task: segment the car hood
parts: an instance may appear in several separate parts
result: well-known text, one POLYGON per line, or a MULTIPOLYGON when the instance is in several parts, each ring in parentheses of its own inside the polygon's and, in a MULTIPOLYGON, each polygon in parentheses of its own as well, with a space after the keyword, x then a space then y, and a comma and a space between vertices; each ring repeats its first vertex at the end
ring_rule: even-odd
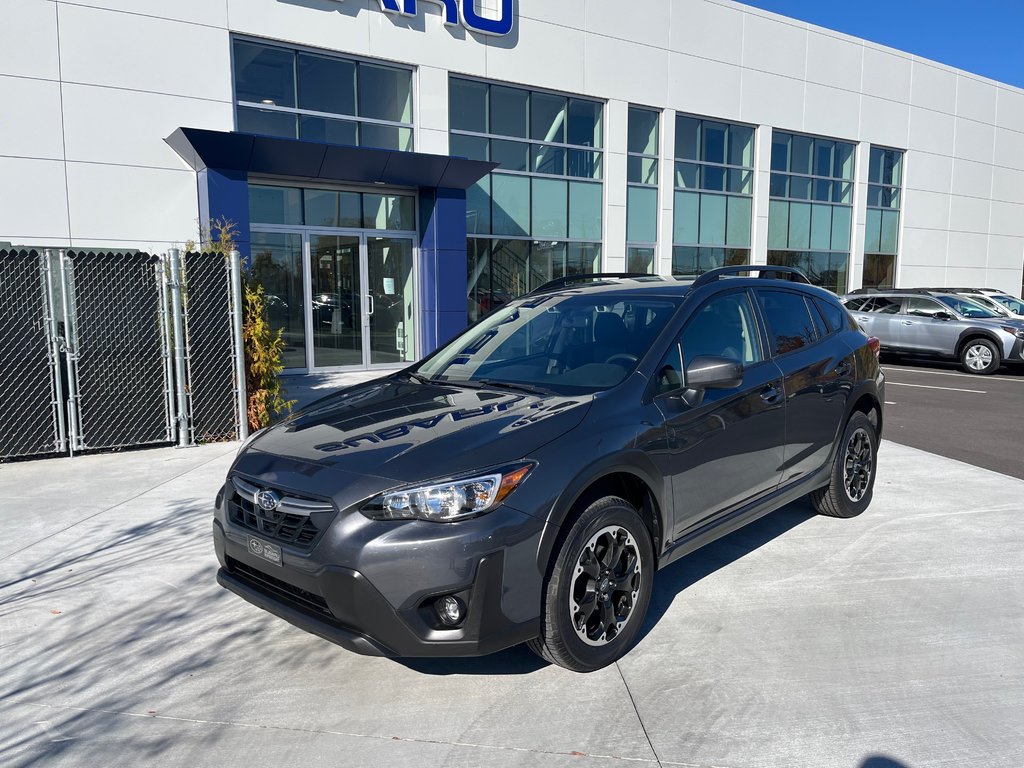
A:
POLYGON ((392 377, 353 387, 317 402, 255 438, 238 457, 233 471, 317 495, 335 496, 340 485, 353 485, 369 495, 397 485, 437 479, 517 461, 580 424, 594 397, 541 396, 503 389, 473 389, 392 377))

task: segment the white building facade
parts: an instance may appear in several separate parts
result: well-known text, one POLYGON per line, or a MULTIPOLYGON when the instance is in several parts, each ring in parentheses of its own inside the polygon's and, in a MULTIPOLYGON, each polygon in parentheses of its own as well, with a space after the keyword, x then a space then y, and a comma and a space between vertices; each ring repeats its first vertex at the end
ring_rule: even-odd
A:
POLYGON ((550 278, 589 271, 691 274, 729 263, 796 264, 826 287, 957 285, 992 287, 1019 294, 1024 266, 1024 91, 889 48, 725 0, 444 0, 3 0, 4 47, 0 48, 0 97, 8 108, 0 126, 0 242, 19 247, 161 251, 196 237, 197 222, 230 219, 241 249, 267 287, 272 320, 286 329, 289 369, 389 366, 420 356, 480 314, 550 278))

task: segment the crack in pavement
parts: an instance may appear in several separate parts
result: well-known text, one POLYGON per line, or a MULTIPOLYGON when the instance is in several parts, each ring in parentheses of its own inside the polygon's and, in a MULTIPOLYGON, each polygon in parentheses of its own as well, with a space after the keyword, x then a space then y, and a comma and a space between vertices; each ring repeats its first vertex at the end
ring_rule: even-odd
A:
POLYGON ((203 719, 86 707, 46 704, 14 699, 7 703, 52 710, 104 714, 125 717, 202 725, 235 727, 274 731, 280 731, 368 739, 387 742, 396 741, 409 743, 482 749, 498 752, 508 752, 617 761, 662 766, 674 766, 678 768, 721 768, 725 767, 675 762, 666 762, 658 759, 640 758, 611 755, 540 749, 410 737, 385 736, 333 730, 203 719))

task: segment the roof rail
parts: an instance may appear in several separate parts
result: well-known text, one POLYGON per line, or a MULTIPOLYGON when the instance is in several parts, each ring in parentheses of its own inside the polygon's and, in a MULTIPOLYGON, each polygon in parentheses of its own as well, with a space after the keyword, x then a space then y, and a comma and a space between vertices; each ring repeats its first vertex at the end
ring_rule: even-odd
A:
POLYGON ((790 281, 810 284, 809 280, 803 272, 795 268, 786 266, 754 265, 734 265, 713 269, 704 273, 694 281, 691 287, 691 292, 705 285, 716 281, 720 278, 743 273, 757 272, 759 278, 772 279, 776 275, 787 275, 790 281))
POLYGON ((657 277, 648 273, 587 273, 557 278, 549 281, 530 291, 528 295, 547 292, 579 282, 584 282, 592 280, 615 279, 642 278, 657 277))

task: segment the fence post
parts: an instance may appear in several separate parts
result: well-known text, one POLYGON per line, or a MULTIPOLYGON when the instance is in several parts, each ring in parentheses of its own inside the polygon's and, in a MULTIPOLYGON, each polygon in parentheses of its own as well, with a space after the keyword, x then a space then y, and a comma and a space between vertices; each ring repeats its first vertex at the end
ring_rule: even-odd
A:
POLYGON ((180 253, 180 249, 169 249, 169 260, 172 322, 173 330, 175 384, 177 407, 178 447, 186 447, 190 445, 189 423, 186 394, 185 342, 183 316, 183 302, 180 253))
POLYGON ((73 304, 74 288, 74 270, 65 250, 59 250, 59 270, 61 285, 62 312, 64 320, 64 339, 63 343, 67 374, 67 408, 69 453, 73 456, 75 449, 85 449, 84 439, 81 433, 78 380, 78 348, 76 310, 73 304))
POLYGON ((249 434, 249 429, 247 413, 247 401, 245 359, 242 328, 243 322, 243 313, 241 275, 241 259, 239 251, 233 249, 229 255, 229 265, 231 285, 232 305, 232 318, 233 338, 235 353, 235 366, 236 392, 239 430, 238 434, 239 440, 245 440, 249 434))
POLYGON ((52 250, 46 249, 41 259, 46 327, 53 401, 52 406, 56 437, 56 452, 64 452, 67 442, 65 419, 64 415, 67 405, 64 401, 61 360, 63 339, 60 329, 54 289, 53 258, 52 250))

